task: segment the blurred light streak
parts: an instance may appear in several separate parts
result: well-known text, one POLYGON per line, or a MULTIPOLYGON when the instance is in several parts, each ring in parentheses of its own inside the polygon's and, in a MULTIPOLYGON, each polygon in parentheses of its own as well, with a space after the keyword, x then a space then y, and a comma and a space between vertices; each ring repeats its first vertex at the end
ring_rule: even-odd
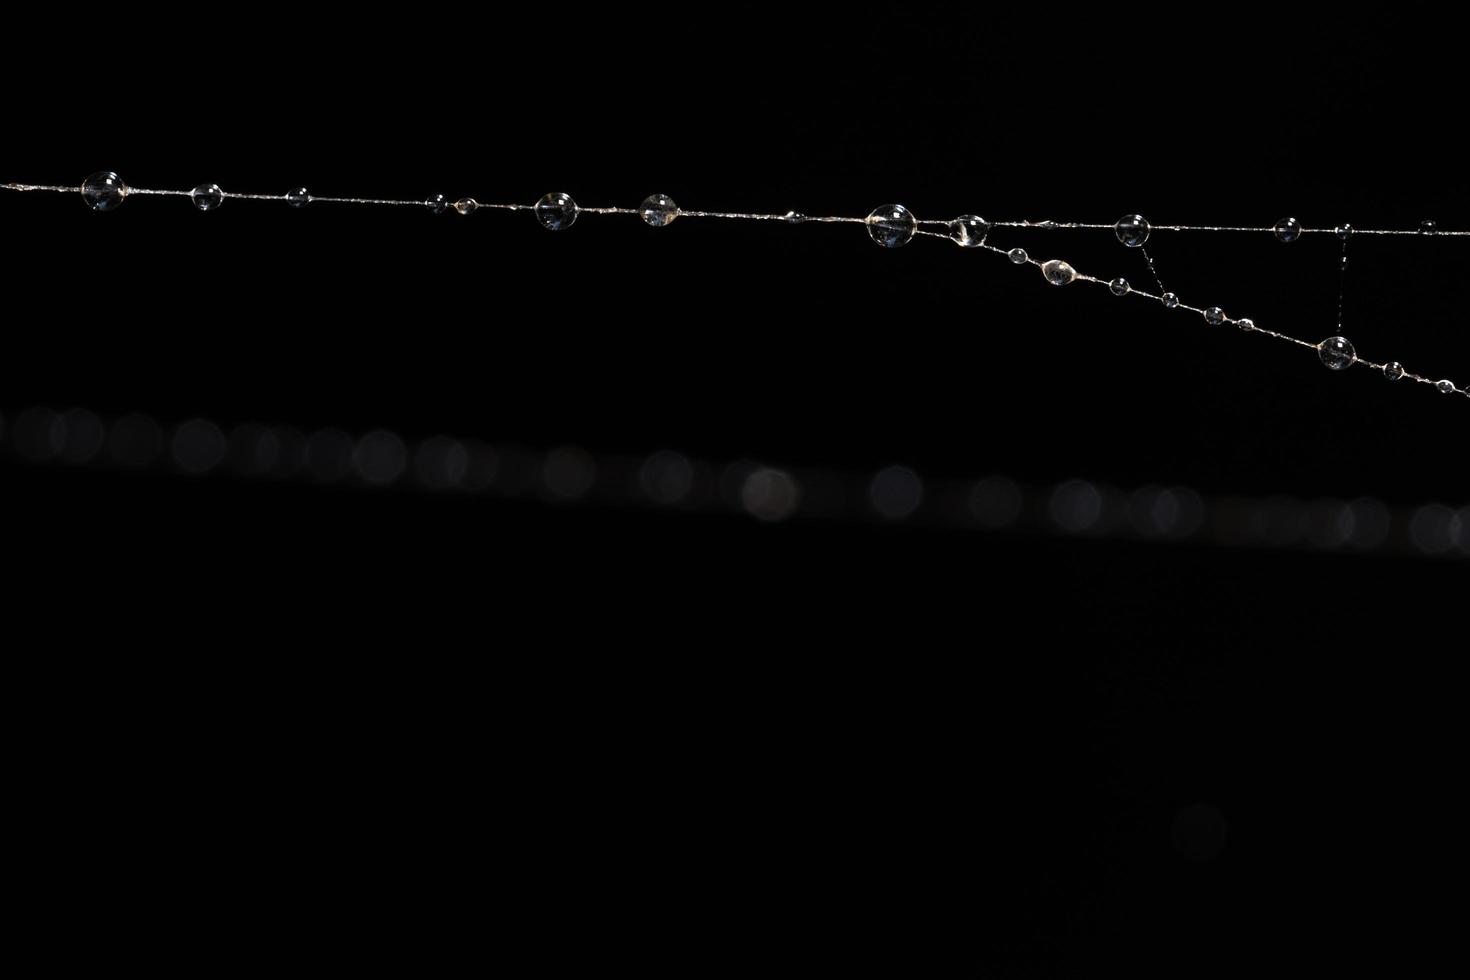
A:
POLYGON ((1470 503, 1456 509, 1440 502, 1398 508, 1374 497, 1302 501, 1288 495, 1204 497, 1191 487, 1150 484, 1127 491, 1075 477, 1050 486, 1028 485, 996 473, 974 481, 926 480, 913 468, 893 464, 868 475, 831 470, 790 470, 743 458, 722 466, 667 449, 642 457, 599 456, 574 445, 543 452, 440 434, 416 442, 382 427, 356 437, 332 427, 305 434, 291 426, 246 422, 225 433, 217 422, 200 417, 181 422, 165 437, 164 428, 149 415, 130 413, 111 419, 85 408, 32 407, 0 417, 0 451, 28 464, 107 465, 133 471, 171 462, 173 471, 199 477, 227 471, 242 479, 295 479, 373 489, 415 484, 427 492, 485 493, 508 498, 539 491, 545 499, 565 503, 597 501, 741 513, 762 522, 837 519, 853 522, 907 523, 1021 533, 1051 533, 1095 539, 1133 538, 1148 541, 1193 541, 1226 548, 1307 549, 1350 554, 1384 552, 1441 558, 1470 556, 1470 503))

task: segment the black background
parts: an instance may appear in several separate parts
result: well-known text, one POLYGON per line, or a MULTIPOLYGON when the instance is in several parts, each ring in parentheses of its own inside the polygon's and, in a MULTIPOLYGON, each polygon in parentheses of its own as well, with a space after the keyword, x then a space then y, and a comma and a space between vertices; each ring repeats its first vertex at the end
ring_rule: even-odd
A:
MULTIPOLYGON (((1009 976, 1119 969, 1150 975, 1427 964, 1452 950, 1463 832, 1456 814, 1464 563, 1379 556, 1250 551, 641 511, 26 465, 7 451, 0 466, 11 582, 5 597, 14 865, 24 933, 64 962, 143 962, 166 969, 297 963, 729 974, 782 969, 1009 976), (1170 835, 1176 812, 1195 803, 1218 808, 1230 830, 1215 859, 1191 862, 1170 835)), ((1361 369, 1329 373, 1310 352, 1080 285, 1057 291, 1031 270, 929 238, 887 251, 853 228, 588 216, 556 235, 519 213, 454 214, 234 201, 206 216, 176 198, 136 198, 109 215, 56 195, 3 196, 6 353, 0 366, 5 416, 28 405, 459 436, 632 455, 658 450, 860 471, 900 462, 930 477, 1185 483, 1205 492, 1464 504, 1466 402, 1361 369)), ((135 186, 418 198, 435 193, 525 204, 558 189, 585 205, 631 205, 657 191, 692 209, 856 215, 897 200, 922 217, 1109 221, 1136 210, 1158 223, 1396 227, 1470 228, 1458 118, 1459 62, 1432 8, 1401 4, 1357 21, 1325 8, 1142 13, 1022 7, 909 13, 859 8, 808 19, 743 6, 616 13, 217 9, 12 23, 4 34, 4 180, 65 184, 111 168, 135 186)), ((1363 356, 1470 383, 1461 283, 1470 248, 1454 238, 1353 238, 1343 329, 1363 356)), ((1171 291, 1314 342, 1337 332, 1337 240, 1157 233, 1149 249, 1171 291)), ((990 241, 1147 286, 1144 262, 1106 232, 994 231, 990 241)))

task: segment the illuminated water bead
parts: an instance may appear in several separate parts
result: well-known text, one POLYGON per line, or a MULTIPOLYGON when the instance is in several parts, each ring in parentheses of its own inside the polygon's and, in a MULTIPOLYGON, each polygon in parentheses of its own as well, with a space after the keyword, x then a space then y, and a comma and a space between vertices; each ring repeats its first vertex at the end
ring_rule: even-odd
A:
POLYGON ((190 197, 196 208, 202 211, 208 211, 216 209, 223 203, 225 194, 217 184, 202 184, 193 189, 190 193, 190 197))
POLYGON ((85 179, 81 187, 81 193, 88 206, 97 211, 109 211, 119 207, 129 192, 129 188, 115 172, 98 172, 85 179))
POLYGON ((474 198, 464 198, 455 202, 454 207, 455 211, 462 215, 467 215, 472 213, 479 208, 479 204, 474 198))
POLYGON ((1054 285, 1065 285, 1071 283, 1076 277, 1075 270, 1066 262, 1053 259, 1043 263, 1041 267, 1042 272, 1047 281, 1054 285))
POLYGON ((1250 332, 1256 329, 1254 322, 1248 318, 1242 318, 1235 323, 1242 331, 1250 332))
POLYGON ((1220 325, 1226 319, 1224 311, 1218 307, 1210 307, 1204 311, 1203 315, 1206 321, 1211 325, 1220 325))
POLYGON ((1027 252, 1021 248, 1014 248, 1007 253, 1010 260, 1015 264, 1024 264, 1028 262, 1029 258, 1027 252))
POLYGON ((1421 234, 1430 235, 1435 234, 1437 230, 1437 222, 1432 219, 1426 219, 1420 223, 1419 230, 1421 234))
POLYGON ((1161 300, 1163 304, 1166 308, 1174 308, 1178 306, 1180 301, 1177 295, 1170 292, 1167 292, 1162 295, 1161 300))
POLYGON ((647 224, 653 227, 660 227, 668 225, 678 216, 679 210, 674 201, 666 195, 660 194, 654 194, 644 199, 639 208, 640 215, 647 224))
POLYGON ((1356 356, 1354 347, 1346 338, 1338 336, 1325 339, 1318 346, 1320 359, 1330 370, 1343 370, 1355 362, 1356 356))
POLYGON ((1121 297, 1129 293, 1131 288, 1126 279, 1120 277, 1113 280, 1109 283, 1109 288, 1113 295, 1121 297))
POLYGON ((425 205, 431 214, 443 214, 447 212, 451 206, 450 202, 446 196, 442 194, 437 194, 426 200, 425 205))
POLYGON ((1353 230, 1351 224, 1344 224, 1335 228, 1335 233, 1338 238, 1345 241, 1351 236, 1353 230))
POLYGON ((1456 392, 1456 386, 1450 379, 1443 379, 1436 383, 1437 390, 1444 394, 1451 394, 1456 392))
POLYGON ((865 222, 870 235, 875 242, 886 247, 899 247, 909 242, 912 238, 917 226, 917 221, 911 212, 901 204, 883 205, 870 213, 865 222))
POLYGON ((543 227, 554 231, 563 230, 572 226, 576 219, 578 210, 574 200, 566 193, 549 193, 538 200, 534 207, 535 216, 543 227))
POLYGON ((1119 219, 1115 224, 1115 233, 1119 241, 1127 247, 1140 247, 1146 243, 1151 229, 1149 222, 1140 215, 1132 214, 1119 219))
POLYGON ((984 244, 987 235, 990 228, 990 223, 978 215, 963 215, 949 223, 949 237, 962 247, 976 247, 984 244))
POLYGON ((305 206, 310 202, 311 198, 308 190, 304 187, 298 187, 287 192, 286 197, 287 202, 293 207, 300 208, 305 206))
POLYGON ((1294 218, 1284 218, 1276 223, 1273 230, 1277 238, 1283 242, 1292 242, 1298 239, 1301 233, 1300 223, 1294 218))
POLYGON ((790 210, 783 215, 783 219, 790 224, 802 223, 807 220, 807 216, 794 210, 790 210))
POLYGON ((1401 363, 1395 361, 1384 364, 1383 371, 1384 375, 1388 380, 1395 381, 1404 377, 1405 373, 1405 369, 1401 363))

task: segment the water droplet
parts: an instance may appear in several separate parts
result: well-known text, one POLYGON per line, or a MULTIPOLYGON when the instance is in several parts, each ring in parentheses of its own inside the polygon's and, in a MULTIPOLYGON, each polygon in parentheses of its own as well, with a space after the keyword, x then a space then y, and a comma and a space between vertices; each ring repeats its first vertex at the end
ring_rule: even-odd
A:
POLYGON ((1301 233, 1300 223, 1294 218, 1284 218, 1276 223, 1273 230, 1277 238, 1283 242, 1292 242, 1298 239, 1301 233))
POLYGON ((533 213, 544 228, 555 231, 567 229, 575 222, 578 210, 574 200, 566 193, 548 193, 535 204, 533 213))
POLYGON ((1053 259, 1042 264, 1042 272, 1048 282, 1054 285, 1065 285, 1071 283, 1076 277, 1075 270, 1066 262, 1053 259))
POLYGON ((1426 219, 1420 223, 1419 230, 1421 234, 1430 235, 1435 234, 1438 230, 1436 221, 1432 219, 1426 219))
POLYGON ((806 220, 806 215, 790 209, 783 217, 786 222, 792 224, 801 223, 806 220))
POLYGON ((1444 394, 1450 394, 1455 393, 1456 387, 1454 383, 1447 378, 1436 383, 1436 387, 1438 391, 1444 394))
POLYGON ((901 204, 879 206, 866 218, 866 224, 871 237, 875 242, 886 247, 900 247, 910 241, 918 224, 912 213, 901 204))
POLYGON ((1218 307, 1210 307, 1204 311, 1203 315, 1206 321, 1211 325, 1220 325, 1226 319, 1224 311, 1218 307))
POLYGON ((86 178, 81 187, 81 193, 88 206, 97 211, 108 211, 116 209, 127 196, 129 188, 115 172, 98 172, 86 178))
POLYGON ((1121 297, 1129 293, 1131 288, 1126 279, 1120 277, 1113 280, 1109 283, 1109 288, 1113 295, 1121 297))
POLYGON ((1148 239, 1151 227, 1148 221, 1140 215, 1132 214, 1119 219, 1115 224, 1115 233, 1119 241, 1127 247, 1141 247, 1148 239))
POLYGON ((1180 301, 1176 294, 1169 292, 1165 292, 1161 298, 1163 305, 1167 308, 1174 308, 1178 306, 1180 301))
POLYGON ((1236 324, 1242 331, 1250 332, 1256 329, 1254 322, 1248 318, 1243 318, 1235 322, 1236 324))
POLYGON ((217 184, 204 184, 196 187, 190 193, 190 197, 196 207, 202 211, 208 211, 216 209, 223 203, 224 193, 217 184))
POLYGON ((1352 344, 1345 338, 1339 336, 1325 339, 1318 345, 1320 360, 1331 370, 1342 370, 1353 364, 1356 359, 1355 350, 1352 344))
POLYGON ((446 196, 442 194, 436 194, 426 201, 425 205, 431 214, 444 214, 450 209, 450 203, 446 196))
POLYGON ((1010 260, 1017 265, 1027 263, 1029 259, 1027 252, 1023 249, 1019 248, 1014 248, 1007 253, 1010 260))
POLYGON ((1345 223, 1335 229, 1335 235, 1340 239, 1346 241, 1351 235, 1353 230, 1351 225, 1345 223))
POLYGON ((460 215, 467 215, 472 213, 479 208, 479 204, 474 198, 464 198, 455 202, 454 208, 460 215))
POLYGON ((983 244, 990 228, 990 224, 980 216, 972 215, 964 215, 949 223, 949 237, 963 247, 976 247, 983 244))
POLYGON ((299 208, 306 206, 311 200, 308 190, 304 187, 298 187, 287 192, 286 197, 289 204, 294 207, 299 208))
POLYGON ((1405 376, 1405 369, 1401 363, 1395 361, 1384 364, 1383 373, 1388 380, 1398 380, 1405 376))
POLYGON ((640 215, 647 224, 653 227, 660 227, 668 225, 678 216, 679 210, 674 201, 666 195, 660 194, 654 194, 644 199, 639 208, 640 215))

